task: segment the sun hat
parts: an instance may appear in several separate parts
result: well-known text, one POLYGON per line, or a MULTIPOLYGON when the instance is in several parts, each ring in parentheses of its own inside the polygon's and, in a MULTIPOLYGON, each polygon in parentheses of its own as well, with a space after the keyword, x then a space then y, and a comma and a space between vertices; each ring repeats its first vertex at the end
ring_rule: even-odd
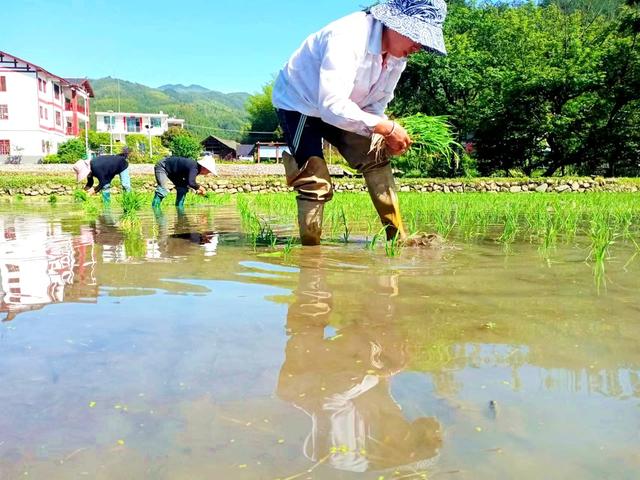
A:
POLYGON ((91 171, 90 164, 89 160, 79 160, 73 164, 73 169, 76 175, 77 181, 78 183, 86 179, 89 175, 91 171))
POLYGON ((196 162, 202 167, 209 171, 210 173, 215 175, 216 173, 216 166, 215 161, 214 161, 212 156, 208 155, 205 156, 196 162))
POLYGON ((424 49, 443 55, 447 55, 442 27, 447 14, 447 7, 444 0, 387 0, 383 3, 380 3, 370 8, 370 13, 387 27, 422 45, 424 49))

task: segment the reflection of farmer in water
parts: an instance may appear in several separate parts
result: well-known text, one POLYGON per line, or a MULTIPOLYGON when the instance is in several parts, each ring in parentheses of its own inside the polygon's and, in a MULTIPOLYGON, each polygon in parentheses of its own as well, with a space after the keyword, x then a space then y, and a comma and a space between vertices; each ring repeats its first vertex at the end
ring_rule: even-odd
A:
POLYGON ((207 257, 216 255, 219 238, 219 234, 211 230, 208 216, 205 212, 197 216, 189 216, 181 209, 177 209, 177 214, 173 228, 169 227, 166 214, 161 209, 154 209, 155 217, 158 228, 158 237, 154 248, 155 252, 152 258, 160 258, 167 257, 182 256, 187 254, 191 245, 193 244, 201 246, 204 251, 204 255, 207 257))
POLYGON ((280 373, 277 393, 279 397, 292 403, 311 417, 310 431, 303 446, 304 455, 315 463, 328 456, 328 464, 340 470, 359 472, 401 467, 424 468, 427 460, 435 457, 442 442, 439 423, 436 419, 424 417, 411 422, 404 417, 400 407, 390 395, 389 382, 391 377, 404 369, 407 359, 404 338, 394 330, 389 296, 375 291, 362 318, 340 329, 331 337, 324 336, 332 311, 332 294, 325 288, 319 269, 302 268, 295 302, 290 306, 287 319, 287 327, 290 337, 286 349, 286 358, 280 373), (365 319, 378 318, 386 311, 385 323, 364 323, 365 319))

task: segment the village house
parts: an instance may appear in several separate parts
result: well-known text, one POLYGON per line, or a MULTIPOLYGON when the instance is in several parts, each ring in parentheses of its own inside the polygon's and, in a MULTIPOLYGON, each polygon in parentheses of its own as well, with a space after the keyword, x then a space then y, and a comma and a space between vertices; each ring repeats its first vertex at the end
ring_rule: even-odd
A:
POLYGON ((89 99, 94 96, 90 81, 82 78, 66 78, 55 75, 37 65, 4 52, 0 50, 0 163, 39 163, 44 156, 57 153, 58 145, 74 137, 79 136, 82 129, 86 129, 89 122, 89 99))
POLYGON ((221 138, 211 135, 201 142, 202 147, 206 152, 210 153, 220 160, 248 160, 257 162, 266 161, 274 161, 279 164, 284 152, 289 153, 289 149, 286 143, 276 142, 258 142, 254 144, 241 144, 235 141, 221 138))
POLYGON ((169 128, 174 127, 184 128, 185 120, 171 117, 163 112, 152 113, 117 112, 110 111, 106 112, 96 112, 96 131, 110 133, 113 137, 113 141, 118 142, 124 142, 127 135, 134 134, 142 134, 154 136, 160 136, 166 132, 169 128))

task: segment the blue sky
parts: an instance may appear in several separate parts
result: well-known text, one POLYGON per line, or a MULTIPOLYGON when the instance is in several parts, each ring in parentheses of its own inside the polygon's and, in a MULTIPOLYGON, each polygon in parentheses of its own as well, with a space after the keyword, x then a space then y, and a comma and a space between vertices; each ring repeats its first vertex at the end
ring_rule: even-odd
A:
POLYGON ((3 24, 0 30, 0 49, 36 64, 59 76, 96 78, 111 76, 155 87, 168 83, 196 84, 225 92, 245 91, 253 93, 271 78, 305 37, 331 21, 371 3, 363 0, 280 0, 273 2, 254 0, 196 0, 147 2, 116 0, 4 0, 2 8, 3 24))

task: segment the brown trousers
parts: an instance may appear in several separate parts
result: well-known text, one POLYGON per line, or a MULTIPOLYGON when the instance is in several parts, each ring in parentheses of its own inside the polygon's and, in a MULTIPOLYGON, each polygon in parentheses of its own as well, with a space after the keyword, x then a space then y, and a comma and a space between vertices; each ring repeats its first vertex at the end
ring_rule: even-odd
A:
MULTIPOLYGON (((293 157, 287 155, 283 158, 288 185, 294 188, 298 193, 298 199, 319 202, 327 202, 333 197, 333 187, 326 161, 320 157, 310 157, 300 168, 293 157)), ((383 138, 377 134, 370 138, 346 131, 340 131, 337 137, 331 141, 351 167, 357 170, 366 177, 368 172, 380 169, 391 169, 389 157, 384 148, 383 138), (383 148, 377 147, 382 142, 383 148)))

